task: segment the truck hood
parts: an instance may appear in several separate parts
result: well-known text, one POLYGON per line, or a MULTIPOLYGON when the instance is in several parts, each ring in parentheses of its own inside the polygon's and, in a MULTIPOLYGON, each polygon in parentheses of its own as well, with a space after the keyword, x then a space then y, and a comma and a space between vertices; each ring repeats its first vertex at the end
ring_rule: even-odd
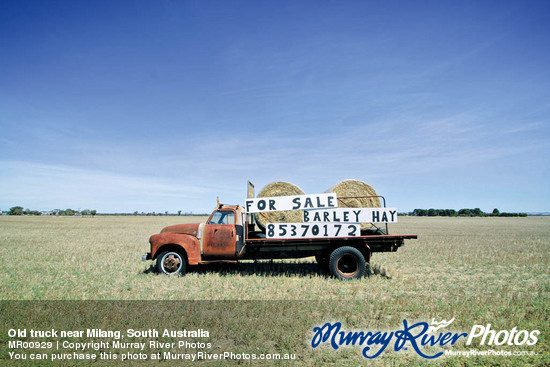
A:
POLYGON ((192 224, 182 224, 174 225, 166 227, 161 230, 161 233, 169 233, 186 234, 194 236, 197 236, 198 230, 200 223, 196 223, 192 224))

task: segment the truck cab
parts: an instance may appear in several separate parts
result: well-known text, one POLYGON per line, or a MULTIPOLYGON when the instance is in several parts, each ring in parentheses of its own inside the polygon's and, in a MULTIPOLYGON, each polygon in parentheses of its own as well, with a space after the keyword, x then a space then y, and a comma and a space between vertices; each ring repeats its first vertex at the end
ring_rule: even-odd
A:
POLYGON ((226 205, 220 204, 212 213, 205 223, 187 224, 174 225, 163 228, 159 234, 152 235, 149 240, 151 251, 143 256, 142 260, 157 260, 157 271, 167 274, 176 273, 185 274, 187 265, 197 265, 204 261, 217 260, 235 260, 244 247, 245 239, 245 217, 244 209, 238 205, 226 205))
POLYGON ((204 237, 202 240, 202 257, 205 259, 222 259, 235 258, 244 247, 245 237, 244 229, 245 227, 245 214, 243 208, 237 205, 233 206, 220 205, 210 216, 204 226, 204 237))

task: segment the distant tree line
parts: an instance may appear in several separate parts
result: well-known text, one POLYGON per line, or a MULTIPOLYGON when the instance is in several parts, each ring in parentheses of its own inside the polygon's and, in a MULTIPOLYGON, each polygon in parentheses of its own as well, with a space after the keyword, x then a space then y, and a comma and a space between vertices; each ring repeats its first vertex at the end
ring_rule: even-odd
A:
MULTIPOLYGON (((9 209, 7 215, 53 215, 62 216, 89 215, 93 216, 97 215, 118 215, 151 216, 201 216, 208 215, 208 213, 202 213, 182 212, 180 209, 177 213, 161 212, 141 212, 135 211, 132 213, 113 213, 109 214, 99 213, 95 210, 86 209, 79 211, 68 208, 64 210, 56 209, 49 211, 41 211, 25 209, 21 206, 14 206, 9 209)), ((470 209, 466 208, 457 211, 454 209, 437 209, 431 208, 429 209, 414 209, 414 211, 407 213, 399 213, 399 215, 420 216, 420 217, 427 216, 431 217, 435 216, 454 217, 526 217, 527 213, 515 213, 501 212, 496 208, 490 213, 485 213, 479 208, 470 209)))
POLYGON ((415 216, 436 216, 459 217, 525 217, 528 215, 525 213, 514 213, 500 212, 496 207, 491 213, 487 213, 483 212, 480 208, 471 209, 465 208, 457 211, 453 209, 435 209, 431 208, 429 209, 416 209, 412 212, 408 213, 408 215, 415 216))
MULTIPOLYGON (((194 216, 200 216, 209 215, 204 213, 182 212, 183 211, 179 209, 177 213, 170 213, 167 211, 163 212, 141 212, 135 211, 131 214, 135 216, 141 215, 139 216, 194 216)), ((122 215, 130 215, 128 214, 119 214, 122 215)))
POLYGON ((86 215, 90 215, 95 216, 98 212, 95 210, 85 209, 81 211, 75 210, 69 208, 64 210, 59 209, 55 209, 50 211, 39 211, 35 210, 25 209, 21 206, 15 206, 11 207, 7 213, 9 215, 56 215, 63 216, 86 215))
POLYGON ((190 212, 180 213, 158 212, 141 212, 135 211, 131 213, 99 213, 96 215, 105 216, 203 216, 210 215, 210 213, 196 213, 190 212))
POLYGON ((119 215, 130 216, 128 215, 141 216, 204 216, 209 214, 203 213, 184 212, 180 210, 176 213, 169 213, 168 211, 160 212, 141 212, 135 211, 132 213, 99 213, 95 210, 86 209, 82 210, 74 210, 69 208, 64 210, 59 209, 55 209, 47 211, 42 211, 26 209, 21 206, 15 206, 3 213, 9 215, 34 215, 38 216, 43 215, 68 216, 83 215, 83 216, 108 215, 119 215))

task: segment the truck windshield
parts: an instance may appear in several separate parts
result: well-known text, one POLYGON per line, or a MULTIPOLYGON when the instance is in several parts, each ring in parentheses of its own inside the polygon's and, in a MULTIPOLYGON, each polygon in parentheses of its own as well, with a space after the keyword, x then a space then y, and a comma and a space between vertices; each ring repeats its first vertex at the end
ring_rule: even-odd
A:
POLYGON ((231 210, 231 212, 227 211, 216 211, 218 212, 214 213, 211 219, 208 224, 232 224, 232 226, 235 222, 234 214, 231 210))

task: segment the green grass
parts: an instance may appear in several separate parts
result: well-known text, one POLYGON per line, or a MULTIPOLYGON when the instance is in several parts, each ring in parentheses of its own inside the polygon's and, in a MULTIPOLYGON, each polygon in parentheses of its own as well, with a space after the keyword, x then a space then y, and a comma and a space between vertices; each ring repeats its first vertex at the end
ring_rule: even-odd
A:
MULTIPOLYGON (((446 365, 479 365, 483 364, 516 365, 542 365, 550 361, 548 344, 550 287, 549 263, 550 255, 550 217, 509 218, 427 218, 399 217, 399 223, 390 226, 390 233, 417 233, 419 240, 410 240, 395 253, 374 253, 372 263, 386 269, 391 278, 378 275, 351 282, 338 281, 317 266, 312 258, 300 260, 199 266, 183 277, 169 277, 155 273, 151 262, 140 262, 141 255, 149 250, 148 237, 167 225, 205 220, 199 217, 0 217, 0 299, 7 300, 220 300, 225 302, 202 302, 211 313, 186 315, 197 323, 220 331, 223 341, 212 338, 217 348, 238 345, 247 350, 259 348, 269 352, 281 351, 298 354, 298 365, 356 365, 364 362, 357 348, 311 350, 307 344, 312 328, 327 321, 341 321, 347 329, 370 330, 396 330, 405 318, 412 322, 457 318, 450 330, 469 332, 473 325, 491 323, 494 330, 517 328, 542 331, 535 347, 507 347, 511 350, 535 350, 539 355, 532 357, 441 357, 434 363, 446 365), (220 323, 214 315, 222 309, 226 315, 220 323), (231 330, 236 331, 233 336, 225 336, 231 330)), ((389 351, 376 360, 385 365, 403 365, 426 362, 412 353, 389 351)), ((155 302, 140 303, 141 310, 126 323, 148 328, 159 306, 155 302)), ((74 303, 60 303, 71 314, 74 303)), ((41 319, 45 329, 49 324, 41 319)), ((112 316, 113 323, 120 319, 112 316)))

